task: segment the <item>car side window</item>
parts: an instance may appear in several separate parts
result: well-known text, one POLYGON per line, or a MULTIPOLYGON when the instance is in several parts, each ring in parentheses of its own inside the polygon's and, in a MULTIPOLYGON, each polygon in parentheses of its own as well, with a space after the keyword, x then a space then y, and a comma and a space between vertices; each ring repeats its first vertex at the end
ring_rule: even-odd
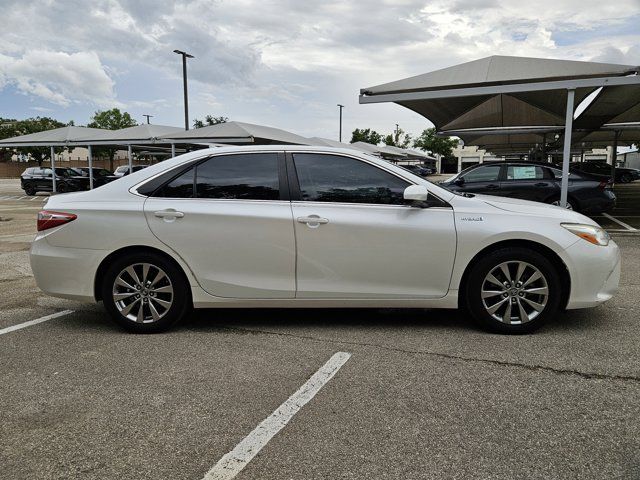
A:
POLYGON ((461 177, 464 178, 465 183, 470 182, 487 182, 498 181, 501 167, 500 165, 491 165, 489 166, 483 166, 472 170, 461 177))
POLYGON ((267 200, 276 200, 280 199, 278 168, 278 157, 277 152, 271 153, 258 153, 218 156, 215 156, 196 166, 196 197, 201 198, 232 199, 267 200))
POLYGON ((50 177, 52 176, 52 170, 49 168, 45 168, 44 170, 43 168, 42 174, 43 176, 50 177))
POLYGON ((154 193, 154 197, 183 198, 234 199, 253 200, 280 200, 280 194, 278 168, 278 155, 276 151, 272 153, 258 153, 214 156, 186 171, 166 184, 154 193))
POLYGON ((300 187, 301 199, 305 201, 352 203, 406 205, 403 196, 405 189, 410 183, 371 164, 349 157, 325 154, 305 153, 294 154, 294 160, 300 187))
POLYGON ((194 198, 194 187, 195 167, 185 172, 162 187, 154 194, 155 197, 176 198, 194 198))
POLYGON ((508 165, 507 170, 506 180, 535 180, 544 178, 544 173, 542 168, 538 166, 532 165, 508 165))

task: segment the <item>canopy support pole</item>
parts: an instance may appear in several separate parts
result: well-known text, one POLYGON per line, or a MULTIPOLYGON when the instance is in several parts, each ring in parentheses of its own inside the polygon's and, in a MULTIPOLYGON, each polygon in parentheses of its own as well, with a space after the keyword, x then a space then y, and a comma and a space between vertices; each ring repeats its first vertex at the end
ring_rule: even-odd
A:
POLYGON ((128 163, 129 173, 132 173, 132 147, 130 143, 128 146, 128 163))
POLYGON ((89 187, 91 191, 93 188, 93 163, 92 150, 92 146, 88 144, 88 157, 89 177, 89 187))
POLYGON ((175 148, 175 144, 173 143, 171 143, 171 155, 173 159, 176 155, 174 154, 176 153, 175 148))
POLYGON ((55 168, 55 150, 53 146, 51 146, 50 151, 51 162, 52 178, 52 189, 53 193, 57 193, 57 186, 55 168))
POLYGON ((618 141, 621 133, 619 129, 614 132, 614 140, 612 149, 612 153, 611 176, 611 181, 614 186, 615 184, 616 163, 617 157, 618 141))
POLYGON ((565 128, 563 159, 561 188, 560 206, 566 209, 567 203, 569 178, 569 169, 571 157, 571 142, 573 122, 574 109, 575 89, 567 89, 567 96, 565 128))

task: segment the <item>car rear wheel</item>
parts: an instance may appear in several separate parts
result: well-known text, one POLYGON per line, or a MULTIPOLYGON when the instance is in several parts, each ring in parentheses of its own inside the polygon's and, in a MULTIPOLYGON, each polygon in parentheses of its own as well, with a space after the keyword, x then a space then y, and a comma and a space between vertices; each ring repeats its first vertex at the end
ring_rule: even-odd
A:
POLYGON ((481 327, 496 333, 516 334, 529 333, 539 328, 558 312, 561 298, 561 288, 560 279, 555 267, 545 256, 533 250, 517 247, 500 249, 490 253, 477 262, 470 273, 465 291, 467 306, 472 315, 481 327))
POLYGON ((109 268, 104 278, 102 289, 102 297, 105 307, 115 321, 121 326, 134 333, 156 333, 166 330, 186 316, 191 306, 188 284, 178 267, 160 255, 151 253, 128 254, 116 260, 109 268))
POLYGON ((30 184, 26 184, 24 188, 25 194, 29 196, 35 196, 37 192, 34 186, 30 184))
MULTIPOLYGON (((567 199, 567 203, 566 208, 568 210, 577 210, 576 206, 574 201, 570 199, 567 199)), ((561 199, 557 198, 551 201, 550 204, 556 206, 560 206, 560 200, 561 199)))

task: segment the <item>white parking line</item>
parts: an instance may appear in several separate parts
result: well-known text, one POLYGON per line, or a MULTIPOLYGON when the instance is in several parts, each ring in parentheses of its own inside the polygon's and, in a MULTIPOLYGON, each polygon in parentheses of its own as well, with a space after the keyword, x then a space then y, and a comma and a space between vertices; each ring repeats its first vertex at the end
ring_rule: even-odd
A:
POLYGON ((602 213, 602 215, 620 225, 630 231, 637 231, 637 229, 625 223, 606 213, 602 213))
POLYGON ((49 315, 33 320, 1 329, 0 330, 0 335, 8 333, 31 326, 50 320, 66 315, 74 312, 71 310, 66 310, 49 315))
POLYGON ((203 480, 230 480, 234 478, 281 429, 288 423, 299 410, 315 396, 318 392, 337 372, 350 358, 351 354, 344 352, 338 352, 331 357, 316 373, 268 417, 264 420, 232 450, 223 456, 213 468, 204 476, 203 480))

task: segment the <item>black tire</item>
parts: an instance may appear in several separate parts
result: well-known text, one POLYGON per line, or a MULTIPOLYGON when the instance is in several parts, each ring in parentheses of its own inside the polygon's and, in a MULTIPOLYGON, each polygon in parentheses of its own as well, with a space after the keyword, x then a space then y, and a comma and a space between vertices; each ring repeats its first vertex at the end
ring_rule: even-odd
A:
POLYGON ((34 186, 30 184, 26 184, 24 188, 25 194, 29 196, 35 196, 37 192, 34 186))
POLYGON ((101 292, 104 306, 114 321, 123 328, 134 333, 157 333, 165 331, 184 318, 191 309, 192 304, 189 284, 180 268, 173 262, 158 254, 151 252, 134 252, 121 256, 112 262, 104 276, 101 292), (136 287, 131 281, 132 277, 128 273, 124 274, 125 269, 132 266, 140 279, 142 275, 142 264, 148 264, 154 268, 149 268, 147 277, 148 283, 159 283, 154 287, 159 290, 166 289, 168 285, 173 291, 170 297, 167 292, 151 294, 152 286, 148 286, 149 291, 135 291, 124 287, 120 284, 116 285, 116 281, 123 273, 129 285, 136 287), (128 313, 136 317, 135 312, 139 312, 142 304, 142 321, 128 317, 123 314, 131 302, 133 304, 128 313), (124 299, 114 299, 114 293, 117 289, 120 295, 127 295, 130 291, 135 294, 124 299), (158 306, 154 314, 162 314, 159 319, 150 318, 153 314, 151 310, 151 304, 158 306), (158 280, 160 270, 164 272, 168 280, 158 280), (166 310, 162 310, 163 306, 156 302, 172 303, 166 310))
POLYGON ((523 334, 533 332, 556 315, 559 309, 562 295, 560 277, 553 263, 541 253, 530 249, 519 247, 509 247, 490 252, 472 266, 463 294, 468 310, 479 325, 484 329, 492 332, 506 334, 523 334), (520 275, 525 284, 536 270, 543 276, 543 280, 536 280, 525 287, 493 287, 493 283, 486 278, 491 272, 496 272, 495 278, 503 282, 506 278, 498 266, 507 262, 511 262, 506 266, 512 275, 512 280, 516 280, 519 263, 529 265, 520 275), (523 293, 521 288, 544 290, 546 281, 547 292, 546 299, 542 295, 523 293), (482 294, 483 287, 504 293, 483 299, 482 294), (488 310, 502 300, 506 302, 492 314, 488 310), (511 313, 508 317, 513 323, 498 320, 492 315, 507 318, 507 307, 511 313), (524 318, 535 317, 522 322, 523 316, 519 309, 520 303, 525 310, 524 318), (536 302, 535 306, 545 304, 539 313, 530 301, 536 302), (523 294, 528 300, 522 299, 523 294), (519 318, 522 323, 517 323, 519 318))
POLYGON ((64 193, 68 191, 68 186, 64 183, 57 183, 56 186, 57 193, 64 193))
POLYGON ((627 173, 625 173, 620 176, 620 182, 623 183, 630 183, 632 180, 631 176, 627 173))

